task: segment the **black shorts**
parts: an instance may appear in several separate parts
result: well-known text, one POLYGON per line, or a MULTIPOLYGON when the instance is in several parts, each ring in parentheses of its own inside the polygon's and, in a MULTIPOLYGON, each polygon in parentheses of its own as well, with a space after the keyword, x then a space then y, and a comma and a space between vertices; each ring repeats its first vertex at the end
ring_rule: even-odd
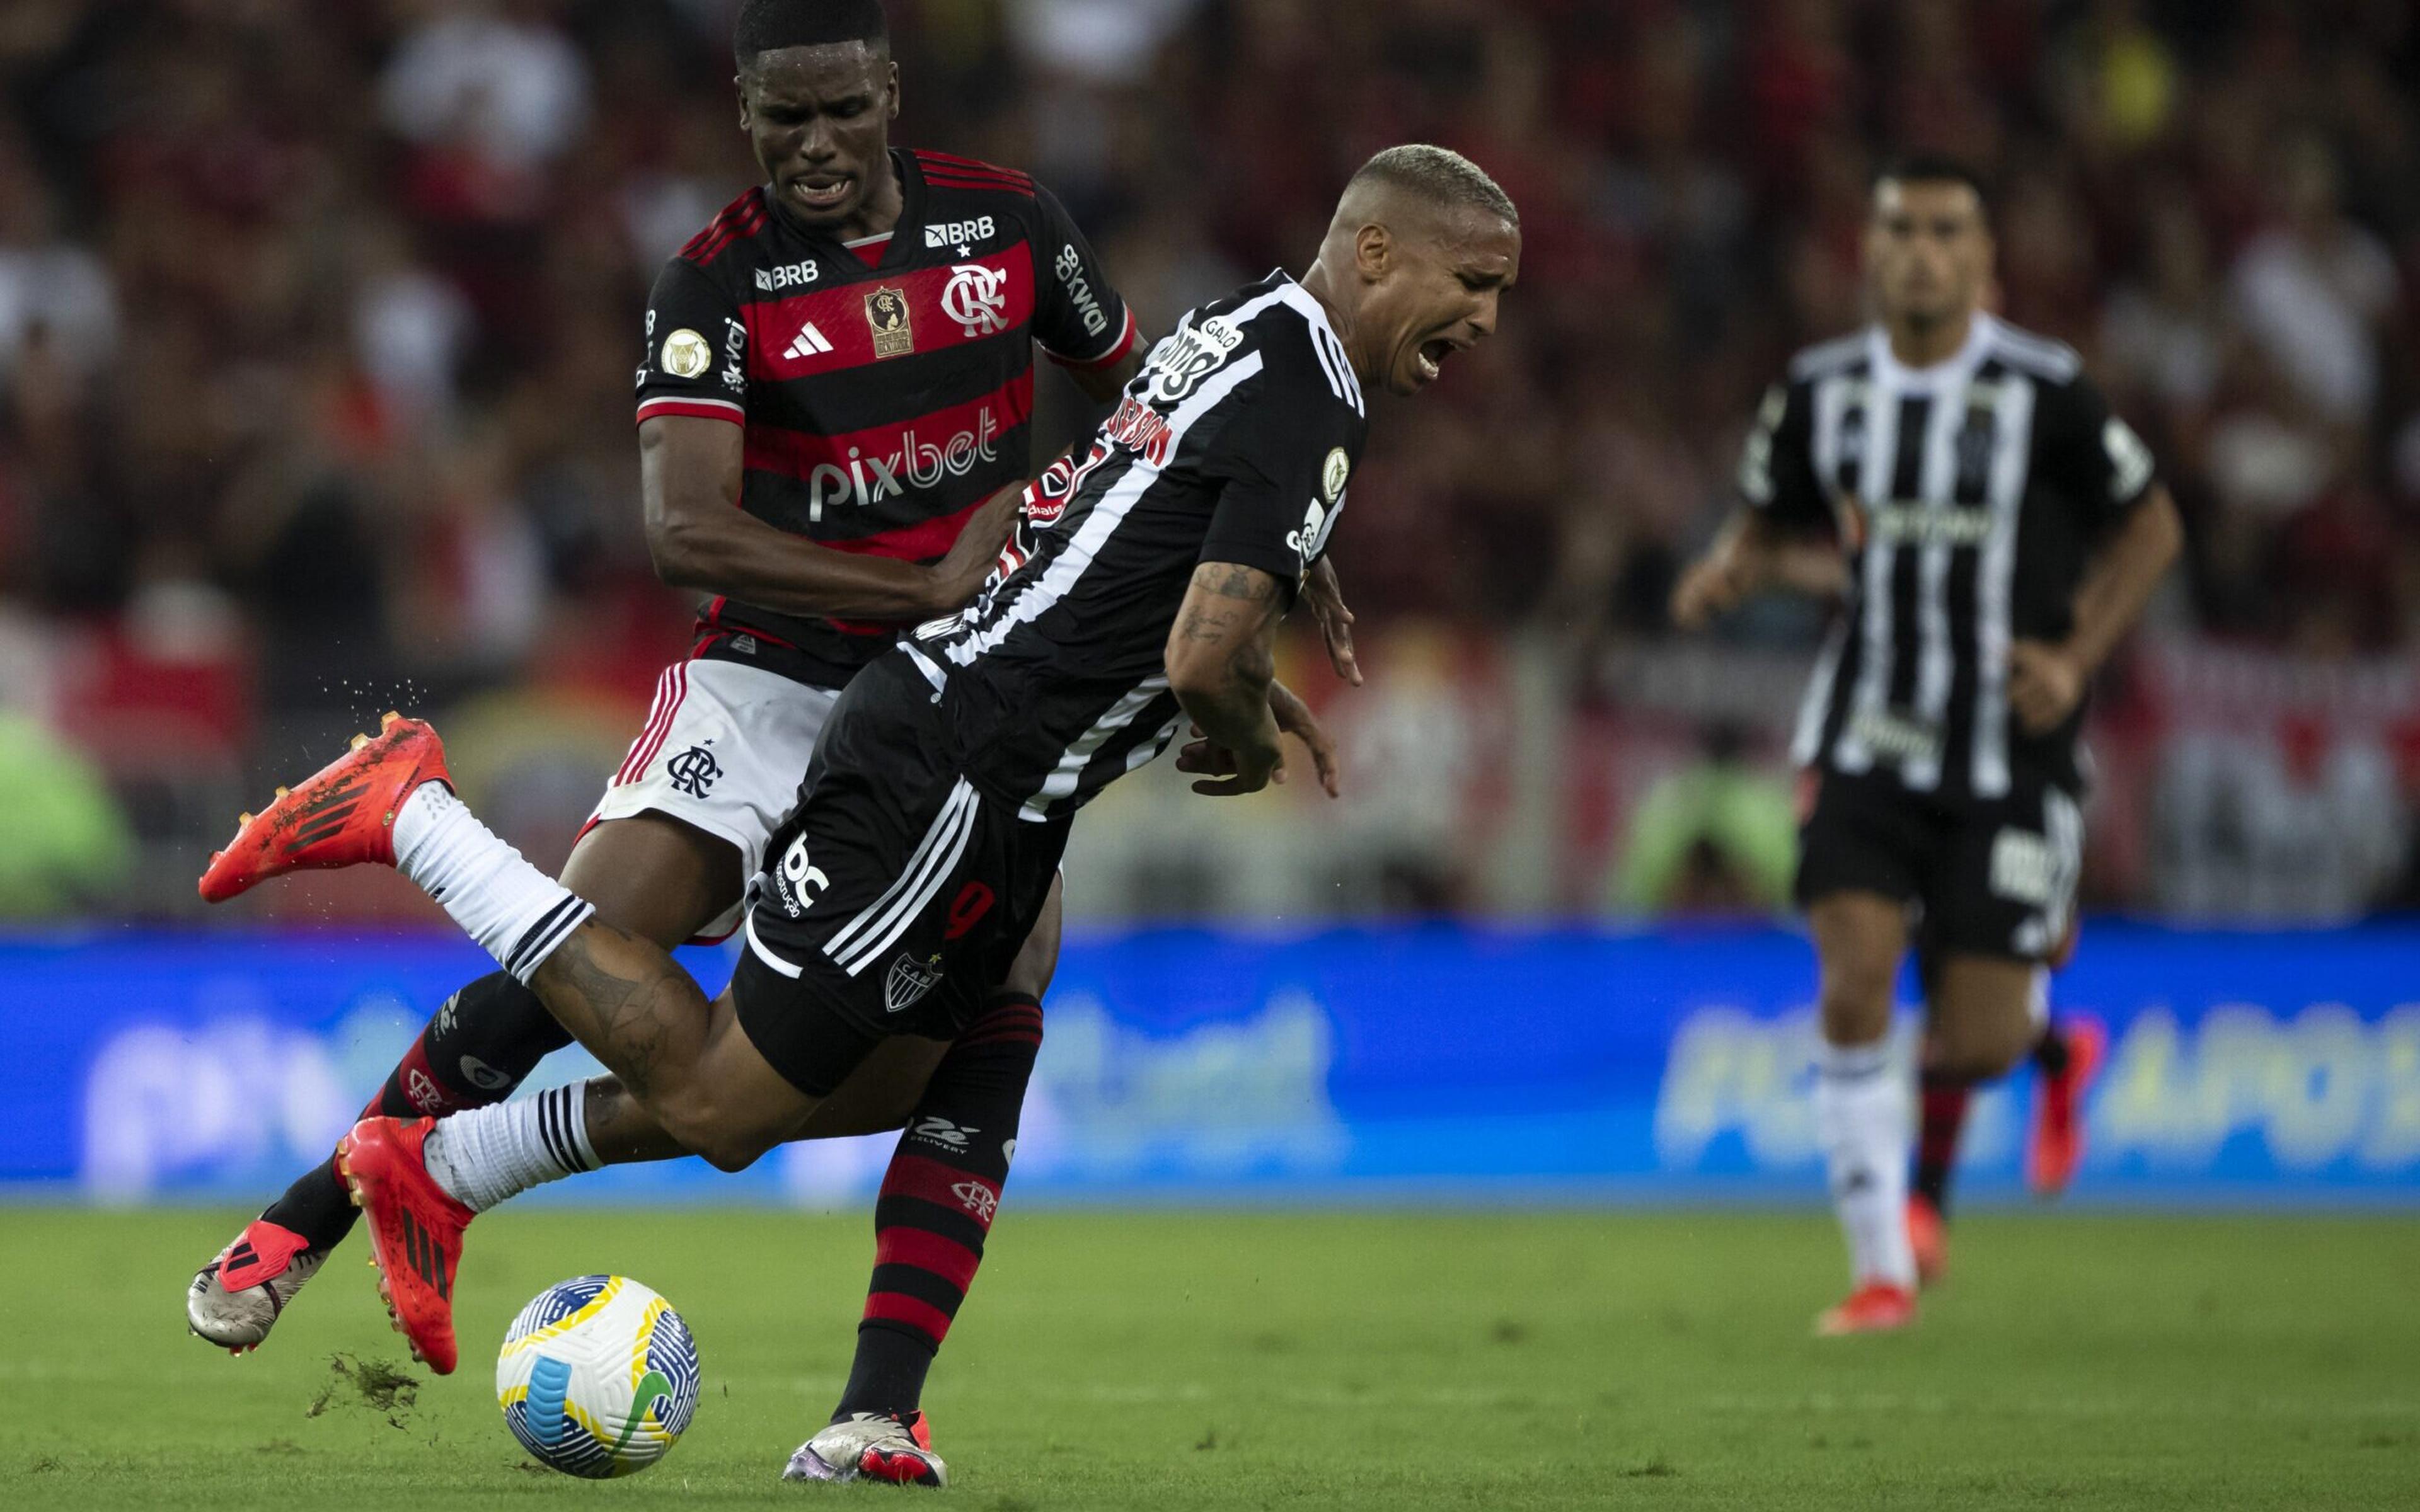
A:
POLYGON ((1877 893, 1918 908, 1925 947, 1947 954, 1978 954, 2040 964, 2055 952, 2068 930, 2081 859, 2082 820, 2076 797, 2055 783, 2022 781, 2010 795, 1993 800, 1955 800, 1909 791, 1886 775, 1823 773, 1802 831, 1795 895, 1803 907, 1831 893, 1853 890, 1877 893))
POLYGON ((1034 822, 978 788, 967 772, 933 688, 906 658, 894 654, 869 666, 844 690, 824 729, 798 810, 773 836, 743 916, 746 948, 732 980, 737 1017, 751 1041, 784 1077, 812 1096, 829 1095, 881 1039, 901 1034, 949 1040, 966 1028, 1008 971, 1044 908, 1065 844, 1067 819, 1034 822))

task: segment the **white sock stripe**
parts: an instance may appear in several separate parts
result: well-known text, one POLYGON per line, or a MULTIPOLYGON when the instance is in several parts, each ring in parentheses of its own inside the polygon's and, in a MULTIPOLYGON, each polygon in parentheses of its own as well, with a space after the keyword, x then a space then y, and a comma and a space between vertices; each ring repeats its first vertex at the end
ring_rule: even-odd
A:
POLYGON ((952 789, 939 813, 890 888, 834 934, 826 947, 826 954, 836 960, 860 932, 873 924, 912 883, 929 856, 942 843, 965 801, 971 797, 971 789, 962 778, 952 789))
POLYGON ((963 806, 963 819, 945 857, 930 868, 929 876, 910 897, 903 899, 886 931, 850 963, 845 963, 848 975, 855 977, 890 949, 922 912, 951 876, 970 842, 979 815, 980 801, 969 788, 969 802, 963 806))
POLYGON ((561 919, 566 912, 579 906, 582 901, 566 891, 552 906, 528 928, 511 949, 504 964, 508 972, 518 972, 529 953, 561 919))
POLYGON ((565 900, 514 949, 515 964, 506 967, 507 971, 525 985, 569 936, 595 914, 594 906, 576 895, 566 894, 565 900))

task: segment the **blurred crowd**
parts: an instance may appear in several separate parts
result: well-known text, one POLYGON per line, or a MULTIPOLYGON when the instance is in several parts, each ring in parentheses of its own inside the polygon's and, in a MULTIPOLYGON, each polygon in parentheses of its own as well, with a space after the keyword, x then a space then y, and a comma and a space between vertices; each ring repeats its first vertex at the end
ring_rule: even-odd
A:
MULTIPOLYGON (((906 106, 894 138, 1020 165, 1059 191, 1150 331, 1239 280, 1307 258, 1345 174, 1378 146, 1435 139, 1476 156, 1521 205, 1527 256, 1497 342, 1460 359, 1413 424, 1380 423, 1335 547, 1356 606, 1375 628, 1552 644, 1564 702, 1583 712, 1613 697, 1594 670, 1660 645, 1668 583, 1729 507, 1731 463, 1755 396, 1793 347, 1859 322, 1858 239, 1871 167, 1899 146, 1960 153, 1993 179, 2004 313, 2073 344, 2158 453, 2191 528, 2190 564, 2154 610, 2154 634, 2335 660, 2409 654, 2420 623, 2420 7, 2377 0, 890 0, 906 106)), ((191 796, 157 779, 159 736, 239 786, 315 721, 392 702, 595 696, 609 732, 684 636, 683 605, 655 583, 641 544, 628 390, 644 290, 661 261, 754 176, 732 104, 728 0, 7 0, 0 37, 0 705, 61 725, 105 765, 139 828, 176 827, 191 796)), ((1746 616, 1736 641, 1803 647, 1807 609, 1746 616)), ((1045 425, 1064 438, 1085 420, 1073 390, 1045 378, 1045 425)))

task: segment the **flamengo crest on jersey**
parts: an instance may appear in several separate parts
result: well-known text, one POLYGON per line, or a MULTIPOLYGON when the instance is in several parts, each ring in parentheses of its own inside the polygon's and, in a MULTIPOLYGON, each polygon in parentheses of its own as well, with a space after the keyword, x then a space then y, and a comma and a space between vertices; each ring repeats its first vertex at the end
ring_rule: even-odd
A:
MULTIPOLYGON (((901 220, 873 266, 836 240, 801 226, 760 188, 742 195, 665 267, 649 300, 646 360, 638 374, 639 417, 723 419, 745 429, 740 507, 768 524, 842 550, 928 562, 943 556, 981 501, 1029 472, 1034 345, 1078 365, 1116 362, 1132 343, 1132 320, 1059 203, 1024 175, 967 159, 902 150, 892 155, 904 193, 901 220)), ((794 616, 717 599, 704 612, 705 655, 716 656, 743 635, 756 643, 754 664, 833 687, 892 641, 896 626, 794 616)))

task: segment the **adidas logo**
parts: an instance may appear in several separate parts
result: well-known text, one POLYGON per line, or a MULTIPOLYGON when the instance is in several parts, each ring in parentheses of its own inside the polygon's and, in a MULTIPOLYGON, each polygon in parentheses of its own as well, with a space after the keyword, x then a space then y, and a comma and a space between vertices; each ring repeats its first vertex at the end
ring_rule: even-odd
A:
POLYGON ((789 360, 798 360, 830 353, 835 348, 813 322, 809 322, 799 332, 783 354, 789 360))

